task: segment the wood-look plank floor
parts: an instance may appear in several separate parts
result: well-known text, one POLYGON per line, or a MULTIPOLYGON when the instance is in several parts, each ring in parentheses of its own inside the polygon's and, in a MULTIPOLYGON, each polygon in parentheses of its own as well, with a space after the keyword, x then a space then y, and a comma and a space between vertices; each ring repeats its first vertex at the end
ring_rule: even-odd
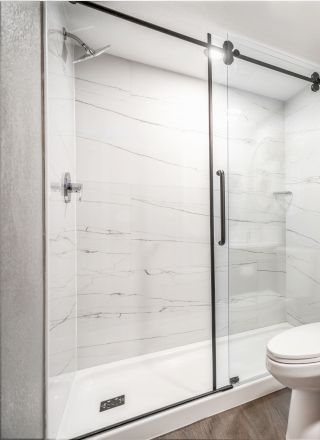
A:
POLYGON ((200 421, 160 437, 154 440, 232 440, 284 440, 286 432, 291 390, 285 389, 256 400, 200 421))

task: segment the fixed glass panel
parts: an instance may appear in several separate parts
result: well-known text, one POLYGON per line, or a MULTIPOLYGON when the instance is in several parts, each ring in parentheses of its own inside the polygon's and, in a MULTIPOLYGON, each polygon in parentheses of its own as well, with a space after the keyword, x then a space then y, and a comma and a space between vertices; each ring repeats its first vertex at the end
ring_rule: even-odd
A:
MULTIPOLYGON (((314 116, 317 112, 318 94, 311 91, 310 83, 235 58, 228 70, 229 86, 228 90, 229 224, 229 279, 230 375, 239 377, 241 382, 266 374, 265 361, 267 342, 276 334, 295 325, 316 320, 319 315, 315 294, 318 284, 318 252, 319 246, 316 219, 318 215, 316 165, 318 152, 317 143, 317 132, 319 124, 314 116)), ((243 45, 230 37, 236 48, 243 54, 309 77, 317 68, 283 60, 282 56, 243 45)))
MULTIPOLYGON (((76 173, 72 171, 71 204, 76 204, 76 306, 69 320, 76 327, 76 363, 72 364, 73 380, 63 415, 58 424, 58 438, 72 438, 85 435, 213 391, 215 370, 213 365, 210 236, 210 178, 208 116, 208 60, 203 48, 102 13, 77 5, 62 3, 67 20, 56 19, 54 29, 57 33, 54 45, 54 59, 69 82, 54 83, 56 92, 73 107, 73 122, 63 121, 69 128, 74 126, 75 154, 67 157, 75 164, 76 173), (70 33, 94 49, 111 45, 98 56, 87 56, 70 33), (65 94, 65 88, 70 86, 74 95, 65 94)), ((70 169, 53 148, 48 167, 54 167, 62 175, 70 169)), ((65 381, 64 371, 58 371, 54 382, 61 385, 65 381)), ((62 193, 55 194, 66 211, 70 208, 62 193)), ((50 394, 60 399, 58 385, 50 394)), ((55 216, 54 209, 48 215, 55 216)))
MULTIPOLYGON (((224 63, 222 57, 222 51, 214 49, 211 54, 213 76, 212 93, 212 120, 213 142, 213 152, 212 169, 213 177, 214 244, 215 297, 215 322, 216 344, 216 374, 217 388, 223 387, 229 384, 229 315, 228 311, 229 301, 228 276, 228 229, 226 226, 226 222, 221 215, 221 201, 225 199, 225 210, 226 220, 228 216, 228 115, 228 68, 224 63), (225 242, 222 244, 222 227, 225 226, 225 242)), ((218 47, 222 47, 224 40, 227 40, 227 34, 224 39, 214 37, 212 43, 218 47)))

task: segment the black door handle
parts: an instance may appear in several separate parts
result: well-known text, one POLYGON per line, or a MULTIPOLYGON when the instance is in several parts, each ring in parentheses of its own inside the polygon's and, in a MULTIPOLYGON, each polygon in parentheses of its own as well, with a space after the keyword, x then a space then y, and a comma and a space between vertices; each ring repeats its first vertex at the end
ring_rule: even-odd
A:
POLYGON ((219 170, 215 173, 220 177, 220 207, 221 227, 221 238, 219 242, 217 243, 222 247, 225 243, 226 230, 225 225, 225 174, 223 170, 219 170))

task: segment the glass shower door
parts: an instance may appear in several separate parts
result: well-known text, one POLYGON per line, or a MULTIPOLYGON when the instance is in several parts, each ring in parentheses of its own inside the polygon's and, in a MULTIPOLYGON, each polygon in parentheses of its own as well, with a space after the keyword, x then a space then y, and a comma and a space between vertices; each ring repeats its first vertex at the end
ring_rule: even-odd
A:
MULTIPOLYGON (((229 253, 228 230, 227 224, 228 216, 228 96, 228 71, 227 67, 223 62, 221 52, 214 50, 212 54, 213 79, 212 94, 212 121, 213 143, 213 158, 212 162, 214 229, 214 261, 215 283, 215 324, 216 346, 216 376, 217 388, 223 387, 229 384, 229 289, 228 285, 229 261, 229 253)), ((223 44, 223 39, 217 39, 212 43, 220 48, 223 44)))
POLYGON ((63 5, 69 19, 67 31, 73 33, 94 48, 111 45, 106 54, 81 61, 82 49, 76 46, 67 55, 73 62, 74 72, 67 75, 74 88, 74 110, 77 183, 82 184, 82 194, 77 203, 77 302, 75 318, 77 343, 75 377, 59 432, 60 438, 74 438, 111 427, 214 391, 215 381, 212 335, 214 305, 212 301, 210 218, 210 181, 208 113, 208 59, 202 47, 84 7, 68 3, 63 5))
MULTIPOLYGON (((211 334, 210 237, 208 142, 208 90, 206 76, 207 60, 201 48, 111 17, 89 12, 104 22, 103 40, 99 45, 112 44, 108 54, 84 63, 76 63, 75 74, 78 179, 83 183, 83 195, 78 207, 78 361, 79 374, 90 371, 99 374, 94 396, 96 403, 93 410, 101 429, 211 391, 213 386, 211 334)), ((78 427, 79 431, 88 431, 89 417, 78 427)), ((89 13, 86 9, 81 23, 87 22, 89 13)))

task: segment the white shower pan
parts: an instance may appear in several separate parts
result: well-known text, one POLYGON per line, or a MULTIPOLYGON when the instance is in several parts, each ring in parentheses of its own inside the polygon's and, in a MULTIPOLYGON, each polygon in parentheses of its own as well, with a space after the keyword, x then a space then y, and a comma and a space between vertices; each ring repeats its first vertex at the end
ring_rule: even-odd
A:
MULTIPOLYGON (((209 382, 211 367, 210 363, 211 341, 202 342, 133 358, 104 365, 80 370, 74 374, 74 378, 67 405, 57 435, 49 425, 48 438, 70 439, 82 436, 135 417, 192 397, 207 392, 213 385, 209 382), (99 412, 100 402, 111 396, 118 396, 126 394, 126 404, 108 411, 99 412)), ((94 437, 98 439, 150 439, 167 432, 282 388, 278 382, 267 374, 265 366, 265 349, 268 340, 281 331, 290 328, 290 324, 284 323, 234 335, 229 338, 221 338, 217 340, 217 383, 227 385, 226 378, 237 374, 242 384, 231 390, 210 395, 105 432, 94 437), (230 372, 221 366, 228 364, 229 356, 230 372)), ((64 374, 50 379, 50 409, 49 420, 53 420, 54 415, 59 409, 60 395, 63 391, 64 374)))

